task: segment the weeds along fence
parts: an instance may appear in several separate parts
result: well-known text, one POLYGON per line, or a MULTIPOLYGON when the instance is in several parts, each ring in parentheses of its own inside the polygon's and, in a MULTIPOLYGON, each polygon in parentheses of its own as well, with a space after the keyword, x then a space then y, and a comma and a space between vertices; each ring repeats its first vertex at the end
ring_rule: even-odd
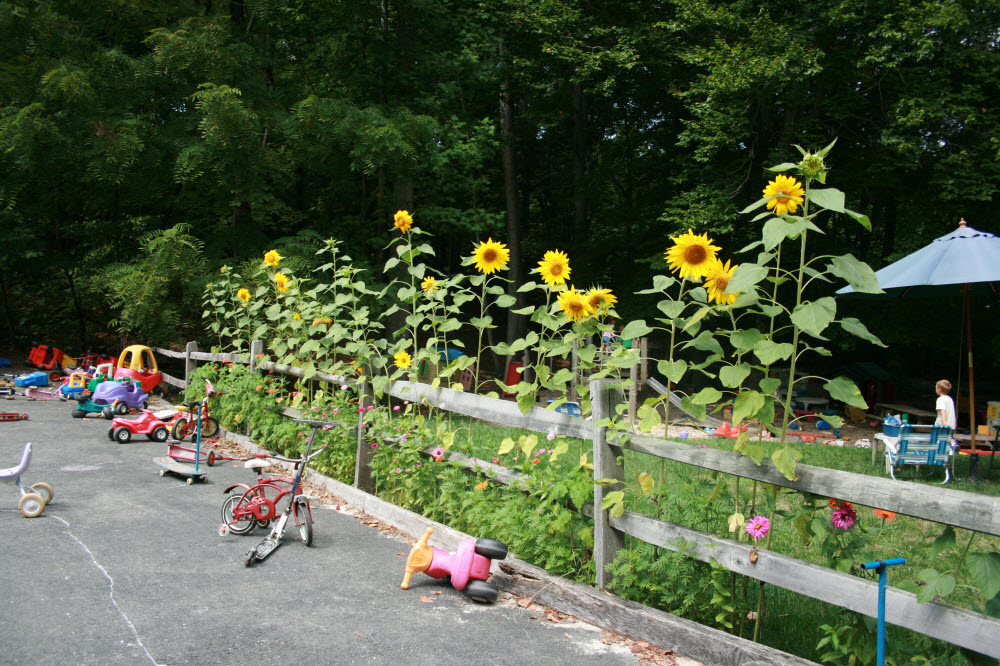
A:
MULTIPOLYGON (((586 512, 594 518, 596 586, 606 589, 611 585, 606 569, 625 545, 626 534, 666 550, 683 550, 688 556, 707 562, 712 558, 733 572, 871 617, 877 617, 878 583, 758 547, 756 563, 751 563, 750 545, 628 511, 616 518, 600 508, 607 493, 624 487, 623 451, 630 450, 690 466, 889 511, 942 524, 1000 537, 1000 498, 799 464, 795 481, 788 480, 766 458, 760 466, 736 452, 705 448, 633 434, 625 438, 599 424, 615 414, 615 405, 624 397, 612 387, 611 379, 591 382, 592 421, 536 407, 523 415, 514 402, 424 384, 398 381, 391 384, 387 392, 396 398, 427 403, 435 408, 484 421, 544 434, 551 433, 593 442, 594 479, 614 479, 618 484, 594 486, 593 504, 586 512)), ((915 594, 891 587, 886 592, 886 621, 994 658, 1000 658, 1000 619, 937 602, 918 603, 915 594)), ((289 376, 304 377, 302 369, 258 361, 262 346, 255 340, 249 354, 210 354, 197 351, 195 343, 189 343, 184 353, 155 349, 160 355, 185 359, 185 379, 164 376, 165 382, 182 389, 199 361, 235 362, 289 376)), ((500 483, 517 487, 525 482, 525 477, 494 464, 451 453, 452 462, 487 474, 500 483)), ((363 444, 359 419, 354 486, 370 492, 371 449, 363 444)), ((352 382, 319 371, 311 379, 339 384, 352 382)), ((370 391, 361 385, 363 399, 371 400, 370 391)))

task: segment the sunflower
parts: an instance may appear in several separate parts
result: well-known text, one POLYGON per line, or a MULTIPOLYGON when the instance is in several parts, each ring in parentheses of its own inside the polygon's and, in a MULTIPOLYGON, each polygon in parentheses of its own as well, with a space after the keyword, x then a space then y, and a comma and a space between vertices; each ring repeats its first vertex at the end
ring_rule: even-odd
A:
POLYGON ((710 300, 714 300, 721 305, 731 305, 735 300, 738 293, 725 293, 727 287, 737 266, 735 265, 731 266, 728 260, 723 264, 721 260, 717 258, 713 260, 708 269, 704 285, 710 300))
POLYGON ((592 310, 596 313, 603 305, 612 306, 618 301, 617 297, 612 294, 610 289, 602 289, 592 288, 587 293, 584 299, 592 310))
POLYGON ((709 266, 715 257, 719 247, 712 245, 712 240, 708 238, 707 234, 695 235, 690 228, 687 233, 671 239, 675 245, 666 251, 666 259, 672 272, 680 270, 680 278, 698 279, 705 276, 709 266))
POLYGON ((282 293, 287 292, 288 288, 288 282, 291 280, 283 273, 276 273, 274 279, 278 291, 282 293))
POLYGON ((505 269, 510 259, 510 252, 506 245, 498 242, 494 242, 490 237, 487 242, 482 243, 472 251, 476 269, 485 274, 491 274, 498 270, 505 269))
POLYGON ((282 257, 276 250, 271 250, 266 252, 264 256, 264 261, 267 266, 273 267, 277 267, 282 257))
POLYGON ((401 231, 400 232, 405 233, 409 230, 413 222, 412 216, 407 210, 398 210, 394 216, 394 226, 401 231))
POLYGON ((578 322, 583 318, 591 316, 595 310, 590 305, 582 293, 576 291, 575 287, 571 287, 568 291, 564 291, 558 294, 558 302, 560 307, 566 315, 568 320, 578 322))
POLYGON ((412 358, 408 352, 404 351, 400 351, 394 355, 394 363, 397 368, 402 369, 409 368, 412 362, 412 358))
POLYGON ((427 276, 421 283, 421 287, 424 292, 429 293, 433 292, 438 286, 436 280, 433 276, 427 276))
POLYGON ((543 280, 548 286, 552 287, 558 284, 565 284, 566 280, 570 277, 571 270, 568 264, 568 256, 564 253, 557 250, 546 252, 534 272, 538 272, 541 276, 543 280))
POLYGON ((237 292, 237 298, 241 301, 245 303, 251 299, 251 295, 248 289, 244 288, 240 288, 237 292))
POLYGON ((803 203, 804 190, 799 182, 793 178, 783 175, 778 175, 774 180, 769 182, 763 192, 764 198, 771 198, 767 203, 767 208, 774 210, 775 214, 782 215, 796 212, 797 207, 803 203))

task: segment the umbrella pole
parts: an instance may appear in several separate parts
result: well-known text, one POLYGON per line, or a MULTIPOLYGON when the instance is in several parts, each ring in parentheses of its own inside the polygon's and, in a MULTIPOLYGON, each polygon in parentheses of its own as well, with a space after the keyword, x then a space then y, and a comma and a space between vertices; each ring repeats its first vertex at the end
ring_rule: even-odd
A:
POLYGON ((976 442, 976 434, 974 390, 973 358, 971 324, 971 309, 969 299, 969 284, 963 285, 966 320, 966 331, 967 339, 966 344, 968 351, 969 409, 971 446, 970 461, 970 480, 974 482, 979 481, 978 474, 978 456, 976 442))

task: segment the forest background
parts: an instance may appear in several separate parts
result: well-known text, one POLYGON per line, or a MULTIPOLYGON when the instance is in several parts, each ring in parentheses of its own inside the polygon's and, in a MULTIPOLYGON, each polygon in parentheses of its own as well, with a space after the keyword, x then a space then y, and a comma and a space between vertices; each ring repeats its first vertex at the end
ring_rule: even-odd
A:
MULTIPOLYGON (((0 3, 0 344, 45 342, 78 354, 87 350, 117 352, 124 340, 166 345, 206 339, 201 317, 203 288, 223 264, 253 266, 269 248, 306 268, 322 238, 337 237, 371 282, 381 282, 394 211, 406 208, 433 237, 436 269, 454 272, 476 242, 492 237, 510 246, 511 295, 548 248, 568 252, 577 286, 613 288, 623 322, 655 313, 655 301, 634 294, 664 269, 669 238, 693 228, 733 251, 759 238, 759 230, 736 213, 761 197, 768 165, 799 159, 792 143, 814 150, 838 139, 828 161, 831 185, 850 194, 849 207, 870 217, 873 231, 827 221, 817 254, 852 253, 877 269, 954 229, 961 216, 979 230, 996 232, 1000 165, 1000 4, 992 0, 904 2, 880 0, 798 1, 621 0, 613 2, 387 0, 293 1, 14 0, 0 3)), ((852 303, 856 315, 890 346, 884 350, 848 337, 832 341, 835 363, 870 359, 895 372, 954 378, 964 361, 959 355, 961 300, 852 303)), ((995 295, 973 303, 978 381, 990 381, 1000 367, 995 295)), ((516 338, 526 323, 511 314, 492 342, 516 338)))

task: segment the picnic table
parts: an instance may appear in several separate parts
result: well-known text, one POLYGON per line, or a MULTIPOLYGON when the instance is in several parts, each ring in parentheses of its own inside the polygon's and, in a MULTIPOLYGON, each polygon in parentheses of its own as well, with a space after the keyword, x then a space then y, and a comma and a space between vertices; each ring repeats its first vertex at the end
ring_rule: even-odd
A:
POLYGON ((903 414, 909 414, 911 418, 915 417, 919 417, 923 419, 930 419, 932 423, 936 416, 936 412, 929 410, 898 403, 876 403, 875 408, 879 410, 878 414, 883 417, 890 413, 903 414))

